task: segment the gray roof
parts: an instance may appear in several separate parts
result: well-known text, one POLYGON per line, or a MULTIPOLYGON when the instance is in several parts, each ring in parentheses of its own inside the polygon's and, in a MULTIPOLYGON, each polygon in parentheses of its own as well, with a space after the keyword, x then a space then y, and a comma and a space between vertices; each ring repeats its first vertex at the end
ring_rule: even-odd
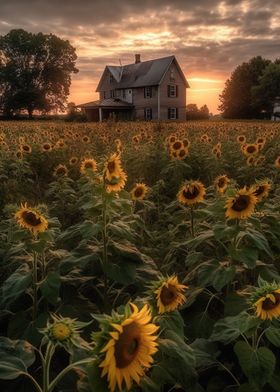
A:
POLYGON ((105 107, 128 108, 133 107, 133 105, 127 102, 121 100, 117 98, 110 98, 108 99, 98 100, 94 101, 79 105, 77 105, 77 107, 84 108, 94 108, 105 107))
POLYGON ((103 78, 107 68, 115 79, 115 83, 111 84, 112 89, 119 88, 128 88, 148 86, 154 86, 159 85, 169 67, 174 60, 182 77, 187 87, 189 87, 188 83, 174 55, 166 57, 137 63, 135 63, 122 66, 106 66, 102 76, 97 87, 96 91, 102 91, 101 89, 103 78))

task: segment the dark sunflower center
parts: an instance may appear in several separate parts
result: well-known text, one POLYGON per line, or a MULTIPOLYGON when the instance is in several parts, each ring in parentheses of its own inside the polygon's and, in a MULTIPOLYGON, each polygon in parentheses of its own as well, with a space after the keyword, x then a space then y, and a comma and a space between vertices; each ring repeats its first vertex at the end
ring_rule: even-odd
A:
POLYGON ((135 189, 134 194, 135 197, 141 197, 143 194, 143 189, 140 187, 139 187, 135 189))
POLYGON ((222 188, 222 186, 223 188, 226 182, 225 178, 220 178, 222 179, 219 179, 218 183, 218 187, 222 188))
POLYGON ((115 170, 115 163, 114 161, 110 161, 107 166, 109 173, 113 173, 115 170))
POLYGON ((173 145, 173 149, 178 150, 181 148, 182 144, 181 142, 175 142, 173 145))
POLYGON ((58 168, 56 171, 56 175, 61 176, 62 176, 66 174, 66 172, 65 168, 61 167, 62 168, 58 168))
POLYGON ((262 304, 262 308, 265 310, 271 310, 275 308, 275 307, 279 305, 280 301, 280 294, 278 293, 271 293, 274 295, 276 302, 275 300, 275 304, 271 299, 267 298, 265 300, 262 304))
POLYGON ((239 141, 242 142, 244 141, 244 137, 239 137, 239 141))
POLYGON ((195 186, 191 189, 193 190, 188 189, 187 191, 185 190, 183 190, 183 196, 187 199, 194 199, 198 196, 199 192, 199 189, 195 186))
POLYGON ((181 151, 180 149, 179 156, 182 157, 186 154, 184 153, 186 153, 184 149, 182 149, 181 151))
POLYGON ((244 210, 249 206, 250 202, 250 197, 247 195, 240 195, 235 201, 232 206, 232 209, 235 211, 239 212, 244 210))
POLYGON ((36 214, 30 211, 25 211, 22 213, 22 217, 26 223, 32 226, 37 226, 41 224, 41 219, 39 218, 37 218, 36 214))
POLYGON ((265 191, 265 187, 263 186, 258 186, 254 192, 255 197, 256 196, 259 196, 263 194, 265 191))
POLYGON ((44 146, 45 151, 46 150, 50 149, 50 145, 46 144, 44 146))
POLYGON ((93 167, 92 162, 86 162, 85 165, 86 170, 87 169, 91 169, 93 167))
POLYGON ((115 345, 115 352, 116 366, 119 368, 124 368, 128 366, 135 358, 137 356, 140 345, 141 337, 139 327, 136 322, 132 322, 132 323, 124 327, 123 331, 120 335, 118 340, 115 345))
POLYGON ((247 146, 247 152, 250 153, 254 153, 256 150, 257 149, 253 146, 249 146, 248 148, 247 146))
POLYGON ((24 151, 29 151, 30 149, 30 147, 26 145, 24 145, 23 148, 24 151))
POLYGON ((160 295, 160 299, 163 305, 166 306, 172 304, 177 297, 177 292, 176 288, 170 285, 167 286, 169 287, 164 286, 161 291, 160 295))

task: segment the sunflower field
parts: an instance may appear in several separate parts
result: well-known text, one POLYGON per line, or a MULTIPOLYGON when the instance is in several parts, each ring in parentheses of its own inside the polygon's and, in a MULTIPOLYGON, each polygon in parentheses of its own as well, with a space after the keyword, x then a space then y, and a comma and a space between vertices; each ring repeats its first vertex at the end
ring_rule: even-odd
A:
POLYGON ((0 389, 4 392, 165 392, 169 391, 212 392, 280 392, 280 122, 219 122, 209 121, 180 123, 127 123, 77 124, 61 122, 0 122, 0 264, 1 295, 0 300, 0 389))

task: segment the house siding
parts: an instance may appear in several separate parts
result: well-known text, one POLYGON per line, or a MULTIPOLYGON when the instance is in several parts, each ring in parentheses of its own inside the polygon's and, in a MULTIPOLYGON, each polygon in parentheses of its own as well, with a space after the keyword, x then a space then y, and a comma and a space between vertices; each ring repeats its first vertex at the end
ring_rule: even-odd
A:
POLYGON ((135 107, 135 118, 139 120, 143 120, 145 117, 145 108, 152 108, 152 118, 153 120, 158 118, 157 101, 158 103, 157 92, 157 86, 152 86, 152 97, 150 98, 145 98, 144 95, 144 87, 136 88, 133 89, 133 102, 132 102, 135 107))
POLYGON ((168 108, 176 107, 178 110, 178 120, 182 121, 186 120, 186 87, 184 81, 181 76, 174 62, 173 61, 171 65, 165 75, 160 85, 160 119, 163 120, 168 120, 168 108), (178 97, 168 97, 168 85, 177 85, 178 97), (174 75, 174 81, 171 80, 171 72, 172 68, 174 75))

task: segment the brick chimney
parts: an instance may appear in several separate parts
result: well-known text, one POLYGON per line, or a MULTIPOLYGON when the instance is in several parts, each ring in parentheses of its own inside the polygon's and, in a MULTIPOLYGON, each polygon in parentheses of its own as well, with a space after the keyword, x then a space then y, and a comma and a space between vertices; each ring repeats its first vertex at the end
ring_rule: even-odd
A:
POLYGON ((141 62, 141 58, 139 57, 142 55, 138 54, 135 54, 135 64, 136 64, 141 62))

